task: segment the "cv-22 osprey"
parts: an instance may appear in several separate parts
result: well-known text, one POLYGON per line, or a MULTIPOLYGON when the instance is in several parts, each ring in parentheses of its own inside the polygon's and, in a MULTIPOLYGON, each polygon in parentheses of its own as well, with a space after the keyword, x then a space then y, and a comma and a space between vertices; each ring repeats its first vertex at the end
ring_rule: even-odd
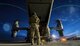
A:
MULTIPOLYGON (((29 13, 29 17, 31 17, 33 11, 35 11, 40 19, 41 20, 40 23, 40 32, 41 38, 45 38, 44 39, 49 37, 50 34, 50 29, 54 29, 54 30, 58 31, 58 32, 61 37, 65 36, 63 34, 63 26, 61 20, 57 19, 58 20, 55 20, 57 24, 57 26, 55 27, 50 27, 48 26, 50 19, 52 9, 54 0, 30 0, 26 1, 27 3, 26 4, 28 5, 26 5, 28 8, 29 13), (44 35, 47 34, 48 34, 48 36, 44 35), (48 29, 49 29, 49 30, 45 30, 48 29), (44 29, 44 30, 43 31, 43 29, 44 29)), ((16 37, 18 31, 23 30, 27 30, 28 32, 28 37, 26 39, 28 40, 25 42, 30 42, 30 34, 29 36, 30 32, 29 29, 30 31, 30 27, 19 27, 19 21, 17 20, 15 20, 13 25, 12 28, 12 37, 16 37)), ((54 23, 53 22, 53 24, 54 24, 54 23)))

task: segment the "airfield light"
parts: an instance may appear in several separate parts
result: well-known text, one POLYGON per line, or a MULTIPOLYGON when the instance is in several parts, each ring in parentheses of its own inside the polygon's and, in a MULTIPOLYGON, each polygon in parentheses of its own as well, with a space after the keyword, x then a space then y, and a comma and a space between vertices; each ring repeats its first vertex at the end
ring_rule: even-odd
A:
POLYGON ((42 38, 42 42, 45 42, 44 38, 43 40, 42 38))
POLYGON ((11 30, 11 26, 7 23, 6 22, 3 26, 3 30, 6 31, 7 31, 11 30))
POLYGON ((42 39, 42 45, 46 43, 45 39, 42 39))
POLYGON ((56 38, 56 35, 53 34, 52 37, 55 38, 56 38))
POLYGON ((63 37, 59 40, 62 40, 60 41, 64 43, 67 42, 67 39, 64 37, 63 37))

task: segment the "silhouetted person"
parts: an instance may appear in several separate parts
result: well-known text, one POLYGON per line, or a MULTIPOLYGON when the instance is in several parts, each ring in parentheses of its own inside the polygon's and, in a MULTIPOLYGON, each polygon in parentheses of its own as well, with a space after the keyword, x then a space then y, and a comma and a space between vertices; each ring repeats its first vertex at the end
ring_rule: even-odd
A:
POLYGON ((63 26, 61 20, 57 19, 59 20, 56 20, 57 24, 57 30, 60 36, 62 37, 63 35, 63 26))

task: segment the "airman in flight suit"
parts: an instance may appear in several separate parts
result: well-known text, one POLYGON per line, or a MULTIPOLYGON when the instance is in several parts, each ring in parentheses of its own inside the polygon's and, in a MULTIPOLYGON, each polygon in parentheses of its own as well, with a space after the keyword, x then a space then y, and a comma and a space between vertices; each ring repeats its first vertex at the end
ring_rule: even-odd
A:
POLYGON ((17 20, 15 20, 12 28, 13 28, 12 31, 12 37, 16 37, 18 31, 17 28, 19 28, 19 21, 17 20))
POLYGON ((62 23, 60 19, 58 19, 57 21, 56 19, 57 25, 57 30, 61 38, 62 36, 63 38, 63 27, 62 23))
POLYGON ((39 25, 40 20, 35 12, 34 13, 30 18, 30 26, 31 38, 31 42, 33 46, 35 41, 34 42, 35 35, 37 39, 36 38, 37 42, 37 43, 39 46, 41 42, 40 38, 39 25))

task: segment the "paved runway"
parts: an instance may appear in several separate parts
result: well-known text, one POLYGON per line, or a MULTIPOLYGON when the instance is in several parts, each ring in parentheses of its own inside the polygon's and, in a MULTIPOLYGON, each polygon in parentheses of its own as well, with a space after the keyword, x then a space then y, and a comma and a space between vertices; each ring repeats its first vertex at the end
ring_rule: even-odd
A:
MULTIPOLYGON (((58 42, 54 42, 48 43, 44 45, 39 45, 42 46, 80 46, 80 41, 69 41, 65 43, 58 42)), ((0 46, 33 46, 29 43, 0 43, 0 46)), ((38 45, 32 45, 35 46, 40 46, 38 45)))
POLYGON ((9 43, 11 44, 7 43, 1 43, 0 46, 31 46, 31 44, 29 43, 9 43))

